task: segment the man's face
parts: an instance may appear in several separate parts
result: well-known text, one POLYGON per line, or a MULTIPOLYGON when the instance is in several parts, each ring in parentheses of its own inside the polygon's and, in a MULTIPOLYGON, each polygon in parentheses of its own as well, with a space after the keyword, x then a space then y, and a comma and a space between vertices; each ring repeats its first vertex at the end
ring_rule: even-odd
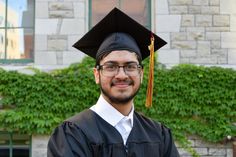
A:
MULTIPOLYGON (((94 71, 95 80, 97 84, 100 84, 101 91, 104 97, 109 103, 114 104, 112 103, 119 104, 123 104, 131 101, 138 91, 142 82, 143 72, 142 68, 140 68, 138 74, 134 76, 130 76, 125 73, 124 68, 120 67, 117 73, 113 76, 107 76, 103 68, 99 70, 95 68, 94 71)), ((118 51, 113 51, 110 53, 100 61, 100 65, 107 65, 113 64, 117 65, 122 66, 129 64, 139 64, 136 54, 125 50, 120 50, 118 51)))

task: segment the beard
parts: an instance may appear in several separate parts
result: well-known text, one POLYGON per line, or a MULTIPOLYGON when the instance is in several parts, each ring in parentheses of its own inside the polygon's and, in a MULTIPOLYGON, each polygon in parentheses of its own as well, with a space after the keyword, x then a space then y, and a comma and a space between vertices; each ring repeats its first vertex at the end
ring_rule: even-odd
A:
MULTIPOLYGON (((118 104, 122 105, 127 103, 131 101, 132 101, 132 100, 136 95, 138 92, 140 88, 140 84, 139 86, 132 94, 125 96, 118 97, 114 96, 111 95, 107 90, 102 87, 101 82, 100 84, 100 88, 102 93, 108 98, 110 103, 112 104, 115 103, 113 104, 118 104)), ((133 81, 129 80, 126 82, 130 85, 133 85, 134 83, 133 81)), ((113 81, 111 84, 111 86, 115 86, 114 85, 116 82, 117 81, 113 81)))

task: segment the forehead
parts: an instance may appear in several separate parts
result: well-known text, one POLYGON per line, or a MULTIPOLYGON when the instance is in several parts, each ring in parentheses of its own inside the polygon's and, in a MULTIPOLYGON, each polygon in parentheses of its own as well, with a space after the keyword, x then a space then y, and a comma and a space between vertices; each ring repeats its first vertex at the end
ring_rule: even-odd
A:
POLYGON ((117 51, 113 51, 104 57, 101 61, 101 63, 110 62, 110 61, 115 62, 121 63, 132 62, 138 62, 138 57, 136 53, 125 50, 115 50, 117 51))

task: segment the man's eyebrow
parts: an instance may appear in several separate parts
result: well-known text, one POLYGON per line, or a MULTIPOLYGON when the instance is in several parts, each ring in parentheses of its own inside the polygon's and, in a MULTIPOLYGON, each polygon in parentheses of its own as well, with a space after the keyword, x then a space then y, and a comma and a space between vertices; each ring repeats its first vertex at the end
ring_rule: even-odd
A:
POLYGON ((125 62, 125 64, 136 63, 138 64, 138 62, 134 61, 127 61, 129 62, 125 62))
POLYGON ((118 64, 118 62, 116 61, 108 61, 102 64, 108 64, 106 63, 111 64, 118 64))
MULTIPOLYGON (((108 63, 115 64, 119 64, 119 62, 115 61, 108 61, 103 64, 107 63, 110 64, 108 63)), ((138 62, 134 61, 127 61, 129 62, 125 62, 122 64, 126 64, 137 63, 138 65, 138 62)))

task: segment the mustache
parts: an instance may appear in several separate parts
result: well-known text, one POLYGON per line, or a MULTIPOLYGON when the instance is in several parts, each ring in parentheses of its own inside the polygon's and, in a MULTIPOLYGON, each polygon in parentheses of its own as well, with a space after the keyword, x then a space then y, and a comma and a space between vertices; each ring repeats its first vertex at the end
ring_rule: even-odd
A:
POLYGON ((126 80, 114 80, 111 82, 111 86, 113 86, 119 84, 133 85, 134 85, 134 81, 128 79, 126 80))

